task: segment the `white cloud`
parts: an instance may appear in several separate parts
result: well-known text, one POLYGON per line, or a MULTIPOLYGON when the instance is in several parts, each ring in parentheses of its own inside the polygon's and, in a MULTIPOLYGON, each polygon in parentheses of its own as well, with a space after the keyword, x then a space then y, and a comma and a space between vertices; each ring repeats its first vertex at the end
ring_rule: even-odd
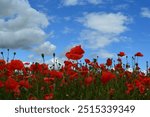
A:
POLYGON ((78 4, 78 0, 63 0, 62 3, 63 1, 63 5, 68 6, 73 6, 78 4))
POLYGON ((141 14, 143 17, 150 18, 150 9, 146 8, 141 8, 141 14))
POLYGON ((97 5, 103 3, 103 0, 62 0, 62 4, 65 6, 71 6, 80 5, 84 5, 89 3, 90 4, 97 5))
POLYGON ((98 56, 100 56, 102 58, 112 58, 116 57, 116 54, 115 53, 111 53, 107 51, 102 49, 102 51, 101 49, 99 53, 98 51, 98 56))
POLYGON ((38 45, 45 42, 45 38, 48 36, 43 29, 47 27, 50 24, 49 19, 46 15, 38 11, 31 7, 28 1, 29 0, 0 0, 0 43, 0 48, 15 48, 32 49, 33 46, 38 45))
POLYGON ((52 54, 56 48, 56 46, 52 44, 48 41, 45 42, 38 47, 39 48, 34 48, 34 52, 35 51, 40 54, 44 53, 44 55, 52 55, 52 54))
POLYGON ((120 13, 88 13, 84 15, 84 17, 78 19, 78 21, 84 25, 85 27, 86 28, 82 30, 80 36, 80 40, 83 41, 83 45, 85 42, 86 47, 94 49, 103 48, 113 43, 114 42, 118 42, 122 41, 122 39, 121 34, 126 31, 127 31, 128 27, 125 25, 129 23, 129 18, 126 16, 120 13))
POLYGON ((124 25, 126 24, 128 20, 127 17, 120 13, 88 13, 90 14, 86 14, 84 18, 83 18, 81 22, 83 23, 85 27, 99 31, 103 33, 112 33, 119 34, 127 30, 127 27, 124 25))
POLYGON ((86 47, 87 48, 95 49, 99 48, 103 48, 107 46, 113 42, 118 42, 120 41, 119 38, 116 38, 116 35, 110 34, 107 35, 102 33, 98 31, 88 30, 82 30, 80 36, 80 38, 83 43, 86 47))

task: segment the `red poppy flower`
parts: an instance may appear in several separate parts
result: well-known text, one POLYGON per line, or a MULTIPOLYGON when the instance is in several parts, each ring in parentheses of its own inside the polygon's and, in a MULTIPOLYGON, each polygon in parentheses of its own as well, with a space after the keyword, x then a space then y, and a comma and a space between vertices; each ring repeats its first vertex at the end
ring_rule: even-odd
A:
POLYGON ((31 88, 32 87, 29 83, 28 80, 21 80, 19 83, 19 85, 26 88, 27 89, 31 88))
POLYGON ((22 70, 24 67, 24 65, 22 61, 18 60, 11 60, 10 65, 10 69, 13 70, 22 70))
POLYGON ((108 58, 106 64, 107 66, 111 66, 112 64, 112 59, 108 58))
POLYGON ((63 77, 63 73, 55 70, 51 70, 53 71, 50 71, 50 76, 54 78, 62 79, 63 77))
POLYGON ((89 64, 90 62, 90 60, 89 59, 85 59, 86 64, 89 64))
POLYGON ((141 85, 138 86, 138 88, 141 94, 143 94, 145 91, 145 86, 141 84, 141 85))
POLYGON ((44 80, 45 83, 49 83, 54 81, 54 78, 51 78, 45 77, 44 80))
POLYGON ((93 82, 93 78, 90 76, 86 78, 85 78, 84 82, 86 86, 88 86, 93 82))
POLYGON ((81 45, 80 45, 73 47, 70 51, 71 53, 76 54, 84 54, 84 51, 81 47, 81 45))
POLYGON ((4 69, 6 64, 5 60, 1 59, 3 60, 0 59, 0 70, 3 70, 4 69))
POLYGON ((135 55, 135 56, 142 57, 144 55, 140 52, 137 52, 135 55))
POLYGON ((52 92, 54 89, 54 85, 50 85, 49 88, 52 92))
POLYGON ((66 56, 68 59, 77 60, 81 59, 83 56, 83 54, 72 54, 71 52, 67 52, 66 55, 66 56))
POLYGON ((19 83, 12 78, 8 78, 5 82, 6 91, 7 90, 12 90, 15 91, 18 87, 19 89, 19 83))
POLYGON ((65 66, 72 65, 72 62, 70 61, 64 61, 65 66))
POLYGON ((126 83, 127 89, 126 94, 130 94, 130 92, 134 90, 134 85, 129 83, 126 83))
POLYGON ((125 56, 125 53, 124 52, 121 52, 117 55, 121 57, 125 56))
POLYGON ((77 60, 81 59, 83 57, 84 51, 81 47, 81 45, 77 46, 76 46, 71 49, 70 52, 68 52, 67 51, 66 56, 68 59, 77 60))
POLYGON ((6 60, 1 59, 0 60, 0 65, 3 64, 7 63, 4 61, 6 60))
POLYGON ((104 71, 103 73, 102 71, 101 82, 104 84, 106 84, 111 80, 115 78, 115 75, 112 73, 108 71, 104 71))
POLYGON ((52 93, 48 94, 45 94, 44 97, 45 100, 52 100, 54 98, 54 94, 52 93))

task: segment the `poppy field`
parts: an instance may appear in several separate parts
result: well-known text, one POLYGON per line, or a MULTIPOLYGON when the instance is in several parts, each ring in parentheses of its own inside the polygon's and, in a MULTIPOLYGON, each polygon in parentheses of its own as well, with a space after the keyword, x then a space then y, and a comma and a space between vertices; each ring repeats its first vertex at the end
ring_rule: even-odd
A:
MULTIPOLYGON (((11 61, 2 59, 0 61, 0 99, 3 100, 64 100, 150 100, 150 70, 147 62, 146 61, 147 67, 146 72, 142 72, 138 63, 138 58, 143 56, 143 54, 139 52, 135 53, 132 58, 132 62, 131 66, 128 62, 128 56, 123 52, 119 52, 117 55, 117 59, 108 58, 105 63, 98 63, 98 57, 92 60, 85 58, 83 59, 83 56, 85 52, 80 45, 70 48, 70 51, 66 53, 67 60, 64 61, 64 66, 56 62, 51 68, 45 62, 44 58, 44 54, 40 54, 43 60, 43 63, 33 63, 29 65, 31 63, 25 63, 20 60, 13 58, 11 61), (123 64, 123 59, 127 61, 123 64), (80 59, 85 60, 82 62, 80 62, 80 59)), ((55 52, 53 56, 55 60, 55 52)), ((1 52, 2 57, 4 52, 1 52)))

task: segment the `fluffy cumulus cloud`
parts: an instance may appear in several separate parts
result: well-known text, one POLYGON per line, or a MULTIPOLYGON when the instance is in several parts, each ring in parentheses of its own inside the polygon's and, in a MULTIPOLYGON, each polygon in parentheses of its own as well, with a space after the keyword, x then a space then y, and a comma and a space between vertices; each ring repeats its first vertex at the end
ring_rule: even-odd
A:
POLYGON ((112 58, 116 57, 116 54, 115 53, 111 53, 107 51, 102 49, 103 50, 100 50, 97 54, 102 58, 112 58))
POLYGON ((84 5, 89 3, 90 4, 94 4, 95 5, 100 4, 104 1, 100 0, 62 0, 62 4, 65 6, 71 6, 80 5, 84 5))
POLYGON ((39 46, 39 47, 34 49, 34 51, 35 51, 40 54, 43 53, 46 55, 49 55, 53 53, 56 48, 56 46, 55 46, 48 41, 45 42, 39 46))
POLYGON ((141 14, 143 17, 150 18, 150 9, 149 9, 145 7, 143 8, 141 8, 141 14))
POLYGON ((37 45, 43 43, 44 43, 45 39, 47 36, 48 35, 44 32, 44 28, 45 28, 49 25, 49 21, 46 15, 32 8, 29 3, 28 0, 0 0, 0 43, 0 48, 16 48, 31 49, 33 45, 37 45))
POLYGON ((120 42, 122 39, 120 35, 128 29, 126 25, 128 22, 128 17, 120 13, 90 13, 88 14, 87 14, 83 17, 78 19, 78 21, 84 25, 85 27, 86 28, 81 31, 81 40, 85 42, 88 47, 94 49, 103 48, 109 45, 114 42, 120 42))

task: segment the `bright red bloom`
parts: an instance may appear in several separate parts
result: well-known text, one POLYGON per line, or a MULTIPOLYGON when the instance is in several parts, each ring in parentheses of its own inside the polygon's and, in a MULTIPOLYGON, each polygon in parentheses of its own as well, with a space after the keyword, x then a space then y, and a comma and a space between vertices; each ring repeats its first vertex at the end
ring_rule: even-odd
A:
POLYGON ((125 53, 124 52, 121 52, 117 55, 121 57, 125 56, 125 53))
POLYGON ((86 77, 88 74, 89 70, 86 66, 82 66, 80 70, 81 75, 84 77, 86 77))
POLYGON ((65 66, 72 65, 72 62, 70 61, 64 61, 65 66))
POLYGON ((137 52, 135 55, 135 56, 142 57, 144 55, 140 52, 137 52))
POLYGON ((0 66, 2 64, 6 64, 5 60, 1 59, 0 60, 0 66))
POLYGON ((5 83, 6 90, 12 90, 15 91, 18 87, 19 89, 19 83, 12 78, 8 78, 5 83))
POLYGON ((105 64, 100 64, 100 68, 103 70, 107 69, 106 68, 105 64))
POLYGON ((108 82, 116 77, 114 74, 108 71, 104 71, 103 73, 102 71, 101 81, 103 84, 107 84, 108 82))
POLYGON ((77 79, 78 77, 78 73, 74 72, 74 73, 69 75, 70 80, 77 79))
POLYGON ((84 54, 84 51, 81 47, 81 45, 80 45, 73 47, 70 51, 71 53, 76 54, 84 54))
POLYGON ((50 85, 49 87, 52 92, 54 89, 54 85, 50 85))
POLYGON ((28 80, 21 80, 19 83, 19 85, 26 88, 27 89, 31 88, 32 87, 29 83, 28 80))
POLYGON ((89 64, 90 62, 90 60, 89 59, 85 59, 86 64, 89 64))
POLYGON ((50 77, 52 78, 45 77, 44 80, 45 83, 49 83, 54 81, 54 78, 50 77))
POLYGON ((5 60, 1 59, 0 60, 0 70, 3 70, 4 69, 6 64, 5 60))
POLYGON ((112 64, 112 59, 108 58, 106 64, 107 66, 111 66, 112 64))
POLYGON ((134 90, 134 85, 129 83, 126 83, 127 89, 126 94, 130 94, 130 92, 134 90))
POLYGON ((86 78, 85 78, 84 82, 86 86, 88 86, 93 82, 93 78, 90 76, 86 78))
POLYGON ((77 46, 76 46, 71 49, 70 52, 68 52, 67 51, 66 56, 68 59, 77 60, 81 59, 83 57, 84 51, 81 47, 81 45, 77 46))
POLYGON ((11 60, 10 65, 10 69, 13 70, 23 70, 24 66, 23 62, 19 60, 11 60))
POLYGON ((54 94, 52 93, 48 94, 45 94, 44 97, 45 100, 52 100, 54 98, 54 94))
POLYGON ((68 59, 77 60, 81 59, 83 56, 83 54, 72 54, 71 52, 67 52, 66 55, 66 56, 68 59))
POLYGON ((141 94, 143 94, 145 91, 145 86, 143 85, 141 85, 138 87, 141 94))
POLYGON ((51 70, 53 71, 50 71, 50 76, 54 78, 62 79, 63 77, 63 73, 55 70, 51 70))

